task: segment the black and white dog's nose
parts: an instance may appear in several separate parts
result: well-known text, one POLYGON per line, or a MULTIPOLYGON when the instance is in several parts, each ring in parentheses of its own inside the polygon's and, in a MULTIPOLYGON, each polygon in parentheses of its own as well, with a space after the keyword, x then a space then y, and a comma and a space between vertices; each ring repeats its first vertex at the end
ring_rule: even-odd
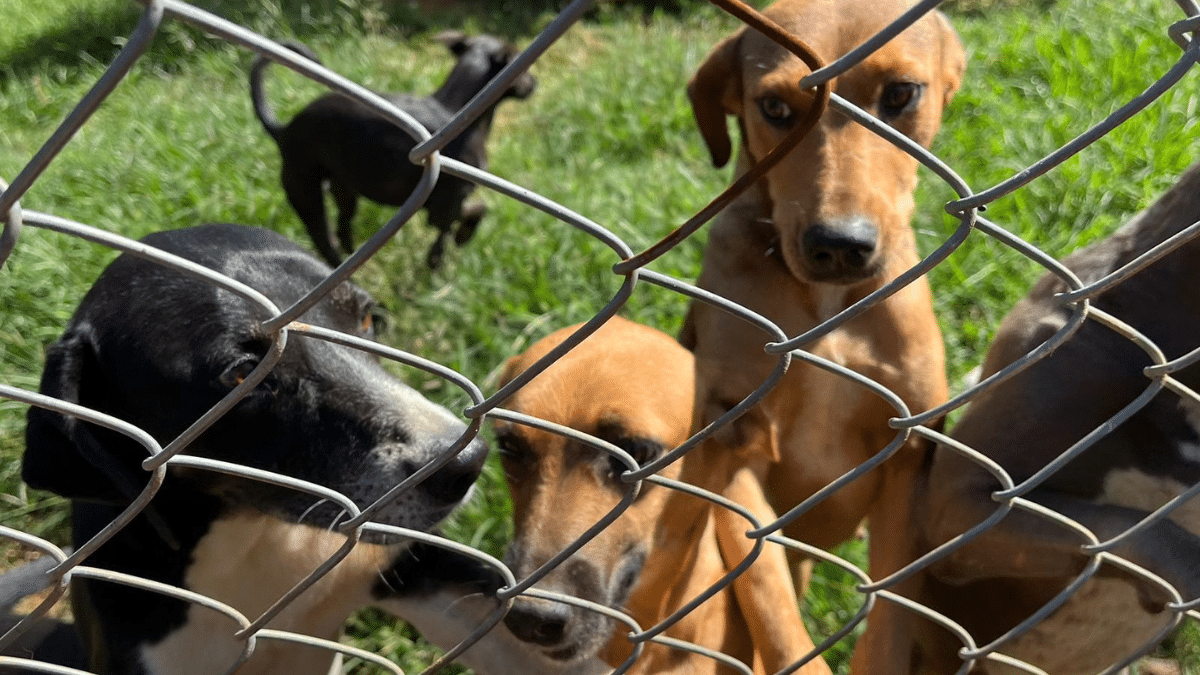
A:
MULTIPOLYGON (((487 456, 487 445, 477 438, 421 483, 422 490, 431 498, 446 504, 455 504, 464 498, 480 475, 487 456)), ((446 442, 447 447, 456 439, 446 442)))

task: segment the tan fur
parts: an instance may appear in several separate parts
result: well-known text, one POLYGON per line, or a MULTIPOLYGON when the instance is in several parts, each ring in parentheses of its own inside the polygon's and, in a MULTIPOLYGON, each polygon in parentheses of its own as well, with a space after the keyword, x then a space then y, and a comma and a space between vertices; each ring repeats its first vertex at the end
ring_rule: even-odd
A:
MULTIPOLYGON (((658 441, 668 451, 686 439, 691 426, 692 356, 667 335, 616 317, 515 394, 506 408, 604 437, 603 423, 658 441)), ((614 523, 537 586, 599 601, 569 573, 573 564, 587 566, 607 579, 631 549, 644 548, 649 555, 624 609, 644 628, 649 628, 710 587, 746 554, 729 547, 750 527, 746 520, 683 494, 646 483, 643 495, 614 523)), ((531 571, 567 544, 619 502, 620 492, 596 474, 595 463, 578 461, 592 452, 569 446, 560 436, 512 423, 499 421, 496 434, 505 442, 520 442, 532 455, 521 462, 506 456, 505 465, 512 492, 516 535, 508 558, 518 562, 518 577, 531 571)), ((813 650, 805 632, 771 614, 745 614, 740 603, 745 594, 766 593, 784 599, 785 613, 798 617, 784 556, 777 546, 768 546, 762 558, 732 590, 717 594, 666 632, 667 636, 715 649, 772 673, 813 650)), ((730 673, 712 659, 651 643, 630 673, 730 673)), ((774 518, 755 478, 745 472, 734 483, 733 496, 765 522, 774 518)), ((578 328, 573 327, 556 332, 510 362, 504 380, 512 379, 578 328)), ((659 472, 662 476, 696 482, 709 470, 724 470, 690 455, 659 472)), ((602 655, 612 665, 620 665, 631 653, 625 627, 618 625, 602 655)), ((819 657, 802 672, 815 675, 830 672, 819 657)))
MULTIPOLYGON (((827 110, 814 130, 759 183, 718 216, 711 229, 699 285, 771 319, 791 337, 801 334, 887 283, 919 261, 911 221, 917 162, 893 145, 836 112, 827 110), (858 275, 816 279, 804 250, 805 235, 813 225, 857 220, 873 223, 878 239, 858 275)), ((897 411, 870 390, 795 359, 781 383, 759 404, 700 448, 706 453, 740 458, 731 467, 755 467, 772 507, 781 514, 885 448, 898 434, 886 423, 897 411)), ((701 132, 718 166, 732 155, 725 116, 735 116, 744 134, 736 173, 743 174, 790 130, 770 122, 766 104, 783 104, 799 118, 814 99, 797 84, 810 70, 796 57, 752 29, 743 29, 716 46, 688 86, 701 132)), ((934 407, 947 398, 942 342, 926 283, 921 279, 804 349, 871 378, 898 394, 914 413, 934 407)), ((961 83, 966 60, 957 37, 941 15, 930 14, 830 84, 833 92, 871 113, 881 115, 880 94, 897 81, 921 84, 920 98, 887 123, 927 148, 939 127, 943 109, 961 83)), ((784 530, 789 537, 827 548, 852 537, 864 517, 871 524, 870 574, 879 579, 912 559, 912 538, 907 531, 913 483, 923 455, 913 442, 882 466, 845 487, 784 530)), ((767 378, 778 360, 762 351, 769 336, 742 320, 706 304, 693 302, 681 338, 696 354, 696 426, 707 425, 748 395, 767 378)), ((826 62, 832 62, 898 17, 911 3, 901 0, 783 0, 768 7, 766 15, 809 45, 826 62)), ((855 657, 887 660, 891 636, 868 630, 855 657)), ((723 491, 733 475, 709 471, 704 487, 723 491)), ((877 604, 868 625, 886 623, 882 615, 896 610, 887 602, 877 604)))

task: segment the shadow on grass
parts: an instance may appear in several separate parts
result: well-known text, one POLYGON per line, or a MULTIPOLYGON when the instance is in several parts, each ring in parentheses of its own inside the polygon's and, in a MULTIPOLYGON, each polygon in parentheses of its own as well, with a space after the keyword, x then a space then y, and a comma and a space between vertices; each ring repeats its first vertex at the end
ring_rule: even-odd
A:
POLYGON ((128 35, 136 24, 141 10, 130 3, 117 0, 102 8, 78 11, 72 16, 65 16, 58 23, 61 28, 29 37, 26 41, 17 43, 4 53, 0 53, 0 83, 27 79, 31 74, 53 66, 68 67, 78 65, 84 53, 91 59, 107 63, 117 54, 120 48, 119 37, 128 35))
MULTIPOLYGON (((521 43, 529 40, 568 4, 568 0, 427 0, 421 4, 412 0, 193 0, 193 5, 272 38, 293 37, 303 40, 332 35, 353 36, 391 30, 408 39, 453 27, 486 32, 521 43)), ((62 15, 55 28, 21 40, 0 54, 0 83, 24 80, 36 73, 51 71, 68 80, 82 62, 110 63, 136 26, 143 8, 128 0, 113 0, 62 15)), ((198 30, 178 20, 164 20, 143 61, 171 73, 200 54, 225 48, 221 40, 199 38, 198 30)), ((599 0, 584 21, 651 20, 658 13, 677 15, 706 4, 705 0, 599 0)))
POLYGON ((987 16, 991 12, 1007 10, 1040 11, 1046 11, 1050 9, 1056 4, 1057 0, 946 0, 942 6, 945 11, 953 15, 975 17, 987 16))

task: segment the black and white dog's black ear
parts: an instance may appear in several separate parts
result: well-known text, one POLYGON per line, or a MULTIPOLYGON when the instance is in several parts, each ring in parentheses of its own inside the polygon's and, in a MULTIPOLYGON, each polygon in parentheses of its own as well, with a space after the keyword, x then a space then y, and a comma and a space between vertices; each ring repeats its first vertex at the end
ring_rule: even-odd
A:
MULTIPOLYGON (((64 414, 32 405, 27 413, 26 444, 22 472, 23 480, 32 487, 51 491, 67 498, 120 503, 127 503, 143 489, 149 477, 137 464, 148 454, 137 442, 121 434, 64 414)), ((106 384, 97 363, 95 348, 86 324, 74 326, 57 342, 49 348, 40 386, 41 393, 70 403, 89 405, 84 396, 85 391, 104 395, 106 384)))

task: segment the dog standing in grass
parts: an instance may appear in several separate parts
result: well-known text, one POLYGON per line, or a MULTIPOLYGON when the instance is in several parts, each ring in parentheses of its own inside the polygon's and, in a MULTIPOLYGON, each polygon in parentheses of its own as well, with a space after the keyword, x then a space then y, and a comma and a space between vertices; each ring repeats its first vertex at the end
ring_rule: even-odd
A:
MULTIPOLYGON (((359 195, 389 206, 400 206, 410 196, 424 173, 424 167, 408 160, 417 140, 369 106, 338 93, 329 93, 312 102, 285 125, 278 121, 266 100, 263 85, 264 72, 270 61, 261 55, 252 63, 250 79, 251 97, 257 117, 279 147, 282 162, 281 177, 284 190, 322 257, 334 267, 354 250, 352 228, 359 195), (337 236, 330 231, 322 190, 326 183, 338 209, 337 236)), ((490 35, 469 36, 452 30, 436 36, 458 59, 443 85, 429 98, 400 93, 384 97, 412 116, 432 133, 447 125, 457 112, 517 56, 518 48, 490 35)), ((442 173, 424 205, 430 223, 438 232, 426 258, 430 270, 440 267, 447 237, 452 233, 459 247, 470 241, 487 209, 481 202, 465 202, 475 187, 471 182, 442 173)), ((494 104, 443 149, 444 155, 481 169, 487 169, 486 145, 495 110, 494 104)), ((532 93, 537 83, 530 73, 522 73, 501 97, 524 99, 532 93)), ((286 45, 311 60, 320 62, 307 47, 294 43, 286 45)))
MULTIPOLYGON (((801 335, 890 282, 920 261, 911 224, 918 161, 879 135, 834 110, 827 110, 800 144, 713 222, 698 285, 767 317, 791 337, 801 335)), ((775 510, 782 514, 889 447, 901 432, 888 426, 897 409, 866 386, 795 359, 783 379, 758 405, 719 430, 698 448, 728 458, 727 468, 751 467, 759 477, 775 510)), ((700 131, 717 167, 729 162, 737 148, 737 175, 744 174, 790 132, 815 102, 814 92, 798 87, 810 70, 798 57, 754 29, 745 28, 716 45, 690 82, 689 93, 700 131), (741 145, 735 149, 727 124, 730 116, 737 118, 741 145)), ((830 83, 832 91, 925 148, 937 133, 945 106, 959 87, 966 67, 962 45, 945 17, 934 11, 919 20, 830 83)), ((932 408, 947 399, 942 340, 925 279, 919 279, 802 349, 884 385, 916 413, 932 408)), ((878 580, 912 560, 913 538, 907 530, 915 481, 924 454, 911 440, 883 463, 832 494, 783 529, 786 535, 818 547, 831 547, 854 536, 864 518, 871 524, 870 575, 878 580)), ((693 301, 679 339, 696 353, 696 427, 707 426, 748 396, 771 376, 778 358, 763 351, 770 336, 744 320, 712 306, 693 301)), ((806 43, 825 63, 832 62, 882 30, 912 6, 907 0, 779 0, 764 11, 767 17, 806 43)), ((747 601, 761 602, 763 615, 781 615, 794 600, 748 588, 747 601)), ((869 628, 856 651, 883 659, 889 642, 869 628)), ((868 624, 878 624, 897 607, 885 600, 876 604, 868 624)), ((721 491, 728 475, 713 470, 705 487, 721 491)), ((748 550, 753 541, 736 537, 748 550)))

